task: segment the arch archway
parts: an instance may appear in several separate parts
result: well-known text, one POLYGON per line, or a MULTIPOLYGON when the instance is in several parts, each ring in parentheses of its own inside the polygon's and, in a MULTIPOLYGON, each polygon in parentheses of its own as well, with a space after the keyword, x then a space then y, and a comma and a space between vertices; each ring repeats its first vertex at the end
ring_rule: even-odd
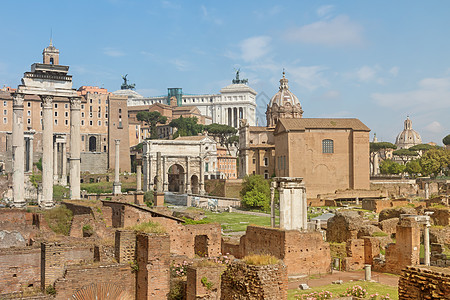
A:
POLYGON ((171 192, 184 192, 184 169, 181 165, 177 164, 173 164, 175 165, 170 166, 168 170, 168 190, 171 192))
POLYGON ((190 180, 191 182, 191 189, 193 194, 199 194, 199 180, 197 175, 192 175, 190 180))
POLYGON ((134 298, 124 289, 120 284, 116 282, 117 283, 96 283, 85 286, 75 292, 71 299, 78 300, 95 300, 99 299, 120 300, 130 300, 134 298))
POLYGON ((89 152, 96 152, 97 150, 97 140, 95 136, 90 136, 89 139, 89 152))

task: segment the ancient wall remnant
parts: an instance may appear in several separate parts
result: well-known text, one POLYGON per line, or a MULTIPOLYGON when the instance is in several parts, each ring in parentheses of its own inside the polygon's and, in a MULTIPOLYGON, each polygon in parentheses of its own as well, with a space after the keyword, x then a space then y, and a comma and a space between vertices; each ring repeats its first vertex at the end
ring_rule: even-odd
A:
POLYGON ((360 227, 363 223, 363 218, 361 214, 356 211, 352 211, 338 211, 332 218, 328 219, 327 224, 327 234, 326 234, 328 242, 335 242, 339 243, 344 242, 351 239, 356 239, 360 227))
POLYGON ((450 272, 447 268, 429 267, 406 267, 403 271, 399 280, 398 293, 399 291, 399 300, 434 299, 449 299, 450 291, 450 272))
POLYGON ((214 265, 212 266, 193 266, 187 268, 187 279, 186 300, 196 300, 201 299, 205 300, 210 299, 220 299, 221 285, 221 276, 224 266, 214 265))
POLYGON ((133 262, 136 257, 136 232, 129 230, 117 230, 115 233, 115 257, 118 263, 122 263, 133 262))
POLYGON ((346 246, 347 257, 344 258, 342 262, 342 269, 346 271, 351 271, 355 270, 362 269, 365 263, 365 241, 362 239, 355 239, 347 241, 346 246))

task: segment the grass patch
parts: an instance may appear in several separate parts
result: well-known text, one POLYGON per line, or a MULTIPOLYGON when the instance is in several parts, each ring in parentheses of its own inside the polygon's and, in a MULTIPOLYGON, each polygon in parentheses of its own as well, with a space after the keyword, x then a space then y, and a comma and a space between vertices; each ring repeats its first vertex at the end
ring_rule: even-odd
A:
POLYGON ((293 289, 288 291, 288 300, 300 299, 297 297, 304 294, 309 294, 313 292, 330 291, 333 295, 334 298, 345 292, 349 288, 358 285, 367 290, 368 295, 371 295, 377 293, 380 295, 384 295, 389 294, 389 298, 397 300, 398 298, 398 291, 396 287, 389 286, 374 282, 358 281, 354 281, 352 282, 346 282, 342 284, 333 284, 316 287, 303 291, 297 289, 293 289))
POLYGON ((194 220, 186 217, 182 217, 182 219, 186 222, 182 225, 189 225, 206 224, 211 223, 211 221, 207 219, 198 220, 194 220))
POLYGON ((67 209, 65 205, 61 205, 54 208, 43 212, 44 217, 47 223, 52 230, 53 231, 58 234, 69 235, 70 228, 72 219, 73 218, 73 214, 71 210, 67 209))
POLYGON ((245 231, 248 225, 270 226, 270 216, 260 216, 229 212, 216 213, 205 211, 205 219, 211 223, 220 223, 224 232, 232 232, 245 231))
POLYGON ((339 243, 333 242, 330 243, 330 249, 331 257, 335 257, 342 258, 347 256, 346 247, 346 242, 339 243))
POLYGON ((162 234, 166 232, 165 228, 160 224, 158 223, 154 223, 150 221, 149 222, 137 224, 133 226, 126 228, 128 230, 132 230, 137 232, 148 233, 162 234))
MULTIPOLYGON (((82 183, 80 184, 80 188, 87 191, 87 193, 97 194, 108 193, 112 193, 113 183, 114 182, 95 182, 93 183, 82 183)), ((122 182, 121 189, 123 193, 137 189, 136 188, 136 183, 132 182, 122 182)))
POLYGON ((373 232, 372 235, 374 237, 381 237, 388 236, 388 234, 384 232, 373 232))
POLYGON ((246 263, 250 265, 254 265, 258 266, 269 265, 277 264, 279 261, 276 257, 269 255, 258 255, 254 254, 256 255, 251 255, 245 256, 242 260, 246 263))
POLYGON ((68 199, 69 197, 69 188, 59 185, 53 185, 53 200, 58 201, 60 201, 64 199, 68 199))

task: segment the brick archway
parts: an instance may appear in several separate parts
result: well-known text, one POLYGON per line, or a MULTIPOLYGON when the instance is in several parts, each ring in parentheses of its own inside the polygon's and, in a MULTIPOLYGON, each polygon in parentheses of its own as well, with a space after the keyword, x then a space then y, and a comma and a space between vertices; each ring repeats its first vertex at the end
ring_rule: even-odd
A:
POLYGON ((85 286, 78 290, 76 292, 70 299, 77 300, 130 300, 134 299, 124 288, 120 283, 114 282, 116 283, 102 283, 92 284, 85 286))

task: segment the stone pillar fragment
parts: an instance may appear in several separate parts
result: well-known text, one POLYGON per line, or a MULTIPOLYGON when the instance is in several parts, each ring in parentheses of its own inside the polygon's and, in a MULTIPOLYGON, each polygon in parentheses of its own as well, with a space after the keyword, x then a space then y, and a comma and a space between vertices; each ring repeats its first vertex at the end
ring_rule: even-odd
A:
POLYGON ((61 185, 66 186, 67 184, 67 157, 66 146, 66 142, 62 142, 64 143, 61 143, 62 161, 62 169, 61 173, 60 182, 61 185))
POLYGON ((115 179, 113 185, 113 194, 116 195, 121 194, 121 184, 119 174, 120 162, 119 164, 120 152, 120 139, 115 139, 115 179))
POLYGON ((140 192, 141 190, 142 192, 142 182, 141 184, 142 167, 141 165, 137 165, 136 168, 136 191, 140 192))
POLYGON ((204 160, 201 156, 200 159, 200 170, 199 187, 199 194, 202 195, 205 193, 204 186, 204 160))
POLYGON ((430 224, 428 221, 425 225, 424 232, 424 263, 426 266, 430 266, 430 243, 429 232, 430 224))
POLYGON ((24 142, 23 119, 23 105, 24 95, 20 94, 14 94, 13 103, 13 117, 12 138, 13 160, 12 158, 13 170, 13 206, 20 208, 25 207, 26 203, 24 199, 24 142))
POLYGON ((156 191, 159 193, 163 192, 163 177, 161 173, 162 166, 161 168, 162 161, 161 152, 157 152, 156 165, 156 191))
POLYGON ((366 264, 364 267, 365 273, 365 281, 371 281, 371 266, 370 264, 366 264))
POLYGON ((374 156, 373 167, 373 175, 378 175, 379 173, 379 155, 377 151, 374 156))
POLYGON ((277 185, 276 181, 272 181, 270 186, 271 202, 271 227, 274 228, 275 226, 275 203, 274 199, 275 193, 276 183, 277 185))
POLYGON ((43 105, 43 127, 42 142, 43 146, 42 169, 42 197, 41 206, 44 208, 52 208, 54 204, 53 201, 53 133, 53 96, 41 96, 42 101, 43 105))
POLYGON ((274 179, 279 183, 280 201, 280 228, 290 230, 294 229, 301 230, 307 230, 307 212, 306 189, 302 178, 296 177, 278 177, 274 179))
POLYGON ((29 146, 28 149, 28 167, 27 171, 30 172, 34 171, 33 170, 33 151, 34 153, 33 147, 33 143, 34 139, 33 136, 30 136, 28 139, 29 146))
POLYGON ((58 168, 58 144, 59 144, 55 139, 53 146, 54 146, 53 153, 53 183, 54 185, 59 183, 58 168))
POLYGON ((186 186, 185 193, 189 193, 188 194, 192 193, 191 186, 190 169, 190 158, 188 155, 186 158, 186 169, 185 186, 186 186))
POLYGON ((150 157, 148 144, 144 142, 143 147, 143 156, 142 160, 143 168, 143 191, 146 192, 150 190, 151 173, 150 168, 150 161, 151 157, 150 157))
POLYGON ((77 98, 73 97, 75 98, 70 98, 70 115, 71 113, 70 122, 70 160, 69 158, 70 164, 69 176, 70 180, 70 199, 75 200, 80 198, 80 173, 81 169, 80 162, 81 143, 80 126, 80 120, 81 98, 77 98))

